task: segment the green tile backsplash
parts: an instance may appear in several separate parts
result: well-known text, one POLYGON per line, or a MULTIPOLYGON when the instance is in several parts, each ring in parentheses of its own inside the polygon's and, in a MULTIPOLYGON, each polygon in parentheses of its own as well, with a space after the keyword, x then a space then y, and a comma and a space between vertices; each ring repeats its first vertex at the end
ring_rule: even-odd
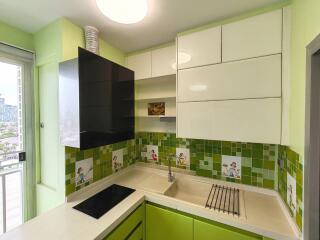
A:
POLYGON ((70 147, 65 147, 66 163, 66 196, 78 190, 82 187, 86 186, 93 182, 97 181, 108 176, 112 174, 112 152, 123 148, 123 167, 126 167, 134 163, 136 156, 135 139, 109 145, 86 150, 80 151, 79 149, 70 147), (76 187, 75 180, 75 165, 76 161, 80 161, 89 158, 93 158, 93 179, 85 184, 80 186, 76 187))
MULTIPOLYGON (((157 145, 159 153, 159 160, 158 164, 167 165, 169 156, 176 153, 176 148, 188 148, 190 151, 190 170, 195 171, 197 175, 207 177, 234 182, 272 189, 275 189, 275 172, 277 157, 278 146, 270 144, 243 143, 237 142, 220 141, 176 138, 175 133, 152 133, 144 132, 136 134, 136 142, 138 161, 145 161, 139 153, 147 151, 147 145, 157 145), (222 176, 221 171, 221 165, 222 155, 241 157, 241 179, 230 178, 222 176)), ((170 158, 173 167, 176 163, 175 158, 170 158)))
POLYGON ((303 164, 302 157, 298 154, 293 151, 287 146, 279 146, 279 159, 278 182, 278 190, 281 196, 288 206, 287 195, 287 174, 289 173, 296 181, 296 208, 295 213, 290 210, 291 214, 295 216, 295 220, 301 232, 302 228, 303 206, 303 164), (283 167, 281 167, 280 161, 283 161, 283 167))
POLYGON ((143 154, 147 152, 147 145, 153 145, 158 146, 158 164, 165 165, 170 161, 172 166, 181 167, 176 165, 176 148, 187 148, 190 152, 190 169, 200 176, 245 184, 265 188, 278 190, 285 203, 287 203, 287 172, 296 179, 296 194, 297 204, 295 216, 296 222, 301 231, 302 227, 303 197, 302 191, 303 181, 303 169, 302 158, 288 147, 279 145, 269 144, 249 143, 222 141, 192 139, 176 138, 175 133, 159 133, 141 132, 136 134, 135 139, 92 149, 81 151, 78 149, 67 147, 65 148, 66 162, 66 196, 91 183, 99 180, 112 174, 112 152, 123 148, 123 167, 127 167, 137 161, 146 161, 143 154), (89 158, 93 158, 93 179, 84 185, 76 187, 75 180, 75 162, 89 158), (241 158, 241 178, 239 179, 224 177, 221 172, 222 158, 224 156, 236 156, 241 158), (281 158, 284 163, 283 169, 277 163, 281 158))

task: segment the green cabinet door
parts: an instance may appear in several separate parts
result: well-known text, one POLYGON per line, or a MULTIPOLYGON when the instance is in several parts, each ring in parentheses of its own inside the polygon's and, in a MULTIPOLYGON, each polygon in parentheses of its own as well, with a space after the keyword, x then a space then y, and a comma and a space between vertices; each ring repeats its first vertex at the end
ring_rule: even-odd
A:
POLYGON ((262 240, 262 237, 258 235, 251 233, 238 229, 230 227, 225 225, 212 223, 207 222, 194 219, 194 240, 221 240, 219 239, 228 240, 255 240, 259 239, 262 240))
POLYGON ((143 238, 143 224, 141 224, 137 226, 133 233, 131 233, 131 235, 125 240, 142 240, 143 238))
POLYGON ((149 240, 193 240, 193 218, 171 211, 152 205, 148 204, 146 206, 146 239, 149 240))
MULTIPOLYGON (((140 232, 142 232, 143 228, 144 210, 144 205, 142 205, 139 207, 124 220, 115 230, 111 232, 111 234, 107 236, 104 240, 123 240, 127 239, 131 237, 131 239, 136 239, 135 237, 140 234, 140 232)), ((142 233, 141 234, 141 238, 139 239, 142 239, 142 233)))

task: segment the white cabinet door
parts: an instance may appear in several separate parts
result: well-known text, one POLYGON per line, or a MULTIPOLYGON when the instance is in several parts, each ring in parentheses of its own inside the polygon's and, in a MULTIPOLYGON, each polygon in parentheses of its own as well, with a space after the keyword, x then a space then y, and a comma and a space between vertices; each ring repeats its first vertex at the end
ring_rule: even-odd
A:
POLYGON ((181 69, 205 65, 217 63, 221 63, 221 26, 212 28, 205 30, 178 37, 178 69, 181 69))
POLYGON ((281 52, 282 36, 282 9, 256 16, 222 26, 222 62, 248 58, 279 53, 281 52))
POLYGON ((178 102, 191 101, 222 100, 233 99, 255 98, 276 97, 281 97, 281 54, 252 59, 220 64, 181 70, 178 73, 178 102))
POLYGON ((291 8, 292 7, 288 6, 283 9, 283 39, 282 62, 282 132, 281 145, 290 146, 290 138, 289 134, 290 130, 289 128, 290 108, 290 64, 291 56, 290 52, 291 44, 291 8))
POLYGON ((175 67, 176 57, 176 47, 174 46, 168 46, 170 47, 166 47, 158 49, 152 51, 152 77, 156 77, 174 74, 176 73, 175 67))
POLYGON ((135 72, 135 79, 141 79, 150 78, 151 76, 151 52, 146 52, 144 53, 138 54, 130 56, 127 57, 127 67, 135 72))
POLYGON ((279 144, 281 132, 281 98, 271 98, 267 99, 251 99, 243 100, 221 101, 197 102, 177 103, 177 137, 183 138, 187 138, 219 140, 260 143, 279 144))

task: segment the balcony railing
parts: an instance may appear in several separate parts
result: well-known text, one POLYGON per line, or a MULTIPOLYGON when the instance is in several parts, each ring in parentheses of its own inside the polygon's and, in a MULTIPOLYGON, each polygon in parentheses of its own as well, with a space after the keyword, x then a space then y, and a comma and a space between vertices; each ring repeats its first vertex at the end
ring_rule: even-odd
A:
POLYGON ((2 164, 5 162, 1 162, 2 167, 0 167, 0 235, 22 224, 23 218, 23 166, 21 163, 7 164, 2 164))

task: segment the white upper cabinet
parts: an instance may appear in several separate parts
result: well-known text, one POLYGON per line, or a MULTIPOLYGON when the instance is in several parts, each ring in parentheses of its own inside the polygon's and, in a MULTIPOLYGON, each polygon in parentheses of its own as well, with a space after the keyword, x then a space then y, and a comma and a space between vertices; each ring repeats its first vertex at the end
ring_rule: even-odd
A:
POLYGON ((146 53, 135 54, 137 55, 132 55, 127 57, 127 67, 135 72, 135 79, 141 79, 150 78, 151 76, 151 52, 144 52, 146 53))
POLYGON ((176 73, 175 67, 176 65, 176 47, 174 46, 168 46, 170 47, 166 47, 158 49, 152 51, 152 77, 156 77, 174 74, 176 73))
POLYGON ((216 27, 193 33, 186 35, 180 36, 177 38, 178 46, 178 69, 181 69, 193 67, 205 65, 219 63, 221 62, 221 26, 216 27))
POLYGON ((291 8, 292 7, 288 6, 283 9, 283 39, 282 62, 282 133, 281 144, 289 146, 290 144, 289 138, 289 134, 290 130, 289 129, 290 107, 290 62, 291 56, 290 52, 291 42, 291 8))
POLYGON ((232 99, 258 98, 273 97, 281 97, 281 54, 268 56, 220 64, 206 66, 194 68, 179 70, 178 75, 178 102, 191 101, 225 100, 232 99))
POLYGON ((282 9, 278 10, 256 16, 222 26, 222 61, 224 62, 255 57, 279 53, 281 53, 282 47, 282 9))
POLYGON ((255 99, 237 100, 219 101, 197 102, 177 103, 177 137, 184 138, 188 138, 231 141, 280 144, 281 122, 281 98, 268 98, 266 99, 255 99))
POLYGON ((176 46, 170 46, 168 47, 160 48, 155 50, 133 55, 127 57, 127 67, 135 72, 135 78, 136 80, 162 76, 171 75, 176 73, 176 46))

